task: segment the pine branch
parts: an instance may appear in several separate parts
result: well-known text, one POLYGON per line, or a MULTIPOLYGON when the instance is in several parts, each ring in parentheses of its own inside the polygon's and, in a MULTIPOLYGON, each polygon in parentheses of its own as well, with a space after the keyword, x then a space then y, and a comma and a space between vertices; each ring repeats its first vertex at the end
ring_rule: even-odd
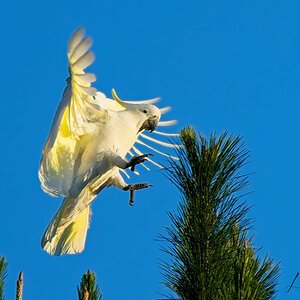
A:
POLYGON ((83 288, 82 299, 85 300, 89 300, 89 292, 86 286, 84 284, 83 288))
POLYGON ((16 300, 22 300, 23 296, 22 298, 23 292, 23 272, 20 272, 19 275, 17 282, 16 293, 16 300))
POLYGON ((275 292, 278 266, 273 267, 273 260, 267 259, 261 263, 256 256, 250 241, 245 240, 250 223, 246 216, 249 208, 241 199, 248 183, 248 176, 240 173, 241 167, 245 164, 248 157, 248 153, 241 142, 241 138, 223 133, 217 138, 213 133, 208 140, 203 136, 198 136, 192 128, 187 128, 181 131, 181 141, 184 147, 178 150, 179 161, 170 160, 170 167, 166 169, 166 175, 182 194, 177 213, 168 213, 172 224, 166 230, 166 235, 161 237, 169 245, 163 249, 170 256, 170 261, 162 264, 165 285, 183 299, 270 299, 275 292), (242 281, 254 276, 256 283, 250 282, 247 289, 243 286, 237 284, 242 276, 242 281), (241 297, 236 295, 250 295, 250 298, 241 297), (258 295, 263 298, 254 298, 258 295))
POLYGON ((78 297, 79 300, 101 300, 102 297, 99 286, 96 283, 96 277, 94 273, 88 270, 82 277, 80 285, 80 287, 77 287, 78 297))
POLYGON ((4 294, 5 280, 7 273, 7 263, 5 257, 0 257, 0 300, 4 300, 4 294))
POLYGON ((234 284, 230 285, 224 285, 220 291, 221 299, 246 299, 262 300, 272 299, 275 295, 276 288, 279 270, 279 264, 275 265, 272 259, 267 256, 262 260, 258 257, 257 253, 252 244, 252 238, 248 239, 246 237, 246 231, 234 242, 229 244, 233 251, 232 264, 228 274, 234 284))

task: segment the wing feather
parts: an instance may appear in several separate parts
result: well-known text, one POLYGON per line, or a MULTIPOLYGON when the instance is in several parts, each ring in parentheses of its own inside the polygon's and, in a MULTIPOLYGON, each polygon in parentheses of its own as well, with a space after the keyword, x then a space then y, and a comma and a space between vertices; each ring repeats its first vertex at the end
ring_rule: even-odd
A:
POLYGON ((161 115, 162 114, 164 114, 170 111, 171 109, 171 107, 170 106, 166 106, 168 107, 160 108, 161 115))
POLYGON ((82 85, 94 82, 96 81, 96 76, 92 73, 86 73, 82 74, 79 74, 75 75, 75 74, 73 75, 77 82, 82 84, 82 85))
POLYGON ((78 59, 88 52, 89 49, 92 45, 92 39, 89 37, 84 37, 79 43, 72 51, 69 58, 71 62, 77 61, 78 59))
POLYGON ((177 120, 171 120, 169 121, 162 121, 158 122, 158 126, 166 127, 167 126, 171 126, 177 124, 177 120))
POLYGON ((138 139, 137 139, 136 143, 140 144, 160 154, 169 158, 171 158, 177 160, 178 160, 178 158, 170 155, 159 150, 149 145, 138 139))
POLYGON ((154 129, 153 133, 164 136, 174 137, 178 137, 181 136, 177 133, 168 133, 162 132, 155 130, 154 129))
POLYGON ((181 147, 180 145, 174 144, 163 142, 148 136, 144 134, 140 134, 140 136, 148 140, 158 144, 166 147, 171 148, 177 149, 181 147))
POLYGON ((73 34, 72 37, 69 42, 68 47, 69 54, 70 53, 72 53, 79 43, 80 43, 84 36, 84 32, 83 28, 79 27, 73 34))
POLYGON ((80 70, 83 72, 83 70, 89 66, 94 62, 95 58, 95 56, 93 52, 88 52, 83 55, 77 60, 76 60, 72 66, 72 68, 78 72, 80 70), (78 68, 79 70, 77 70, 78 68))
POLYGON ((94 55, 89 49, 92 44, 92 39, 84 37, 84 31, 80 27, 72 36, 68 45, 68 50, 69 70, 70 76, 67 81, 67 85, 60 104, 57 111, 47 140, 44 147, 39 172, 39 177, 43 190, 53 196, 68 196, 68 192, 73 180, 74 168, 77 157, 79 153, 79 141, 81 136, 92 132, 97 121, 105 122, 108 118, 108 113, 106 109, 101 106, 101 102, 95 100, 94 98, 97 94, 97 90, 90 84, 96 80, 96 76, 91 73, 85 73, 85 68, 92 64, 94 60, 94 55))

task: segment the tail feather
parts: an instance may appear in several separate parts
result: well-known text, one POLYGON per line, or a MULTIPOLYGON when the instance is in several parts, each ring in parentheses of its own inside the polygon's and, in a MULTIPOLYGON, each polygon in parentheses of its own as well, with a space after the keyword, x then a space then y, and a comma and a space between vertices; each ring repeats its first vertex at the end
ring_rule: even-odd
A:
POLYGON ((91 203, 102 189, 106 186, 111 185, 116 174, 118 174, 118 168, 114 167, 106 172, 102 175, 93 179, 81 192, 78 197, 69 197, 65 198, 62 204, 48 226, 42 238, 41 245, 44 250, 50 254, 53 255, 74 254, 82 252, 84 249, 87 232, 89 225, 91 211, 90 207, 91 203))
POLYGON ((43 249, 50 254, 53 255, 74 254, 82 252, 84 249, 87 232, 89 227, 90 211, 90 205, 87 206, 81 210, 74 213, 74 211, 70 211, 70 202, 75 199, 66 198, 56 214, 55 215, 47 228, 43 236, 41 243, 43 249))

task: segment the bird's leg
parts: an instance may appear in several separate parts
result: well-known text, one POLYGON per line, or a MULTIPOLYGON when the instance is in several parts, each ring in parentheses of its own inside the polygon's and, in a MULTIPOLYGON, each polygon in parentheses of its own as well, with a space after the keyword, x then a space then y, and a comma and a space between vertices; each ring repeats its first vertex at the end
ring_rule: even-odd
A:
POLYGON ((153 155, 151 154, 142 154, 144 155, 137 156, 133 156, 129 162, 127 163, 126 168, 130 168, 132 172, 133 171, 135 170, 135 166, 138 164, 142 163, 148 159, 146 158, 153 155))
POLYGON ((130 191, 130 194, 129 205, 133 206, 134 202, 134 197, 136 189, 137 190, 148 188, 153 186, 152 185, 147 183, 135 183, 137 184, 132 184, 128 185, 124 188, 122 189, 125 191, 130 191))

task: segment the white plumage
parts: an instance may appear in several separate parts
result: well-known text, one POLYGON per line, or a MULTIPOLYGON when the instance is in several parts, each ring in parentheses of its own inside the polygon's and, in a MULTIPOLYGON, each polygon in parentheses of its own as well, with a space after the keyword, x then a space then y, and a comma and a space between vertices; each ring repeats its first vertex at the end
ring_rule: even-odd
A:
POLYGON ((178 135, 161 132, 154 130, 156 126, 171 126, 177 121, 160 121, 161 115, 169 111, 169 107, 160 109, 153 105, 159 98, 139 101, 121 101, 113 89, 112 92, 114 100, 109 99, 90 84, 96 81, 95 74, 85 73, 85 69, 94 61, 94 55, 89 49, 92 44, 91 38, 84 36, 84 31, 80 28, 71 37, 68 47, 69 70, 70 76, 67 80, 67 85, 57 111, 47 140, 44 147, 39 172, 39 177, 42 189, 51 196, 60 196, 64 197, 63 203, 51 221, 45 232, 41 243, 44 250, 51 254, 56 255, 80 253, 84 248, 90 216, 90 204, 104 187, 112 185, 124 190, 130 190, 132 194, 135 189, 148 187, 148 185, 127 185, 121 176, 120 171, 129 176, 125 169, 130 168, 133 172, 135 165, 140 163, 148 170, 150 169, 142 163, 146 160, 157 166, 161 166, 137 149, 135 144, 138 143, 165 156, 169 155, 147 144, 142 138, 165 147, 173 148, 177 146, 146 135, 146 131, 152 131, 159 136, 168 136, 172 137, 178 135), (133 157, 130 161, 126 160, 126 155, 133 157))

